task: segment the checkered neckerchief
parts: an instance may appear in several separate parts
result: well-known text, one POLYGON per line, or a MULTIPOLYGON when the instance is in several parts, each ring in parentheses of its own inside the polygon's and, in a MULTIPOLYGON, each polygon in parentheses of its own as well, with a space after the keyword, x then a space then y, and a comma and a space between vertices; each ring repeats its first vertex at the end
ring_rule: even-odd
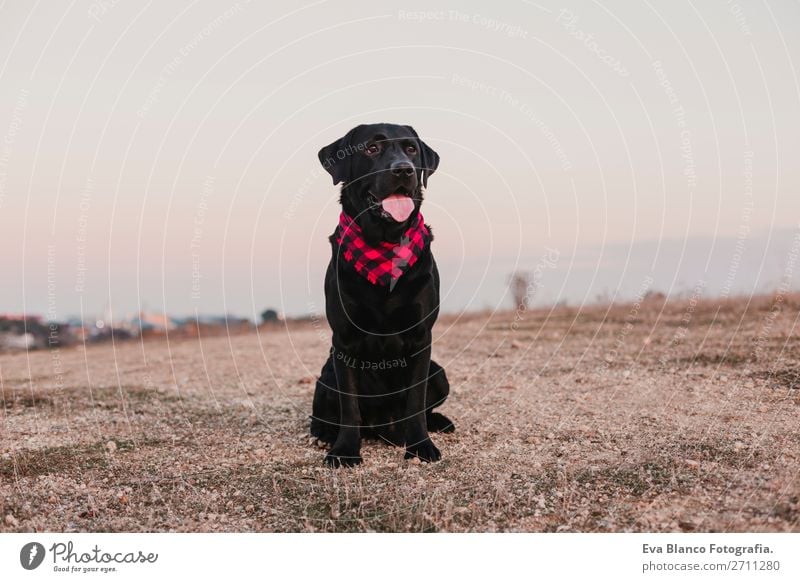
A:
POLYGON ((418 213, 414 222, 403 235, 399 243, 380 242, 378 246, 371 246, 364 240, 361 229, 355 221, 342 211, 336 234, 336 240, 340 247, 341 255, 348 264, 352 264, 357 272, 363 276, 371 283, 377 285, 388 285, 392 288, 401 275, 411 268, 416 262, 430 238, 430 231, 424 223, 422 215, 418 213))

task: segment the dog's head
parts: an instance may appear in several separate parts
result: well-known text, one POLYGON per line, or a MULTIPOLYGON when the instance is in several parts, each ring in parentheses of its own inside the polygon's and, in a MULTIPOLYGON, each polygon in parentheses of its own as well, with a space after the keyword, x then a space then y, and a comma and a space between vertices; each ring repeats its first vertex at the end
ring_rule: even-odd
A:
POLYGON ((411 126, 388 124, 358 125, 343 137, 320 150, 319 159, 325 169, 331 174, 334 184, 342 183, 341 203, 345 212, 355 218, 369 242, 398 240, 400 236, 419 212, 428 177, 438 168, 439 155, 420 139, 415 130, 411 126))

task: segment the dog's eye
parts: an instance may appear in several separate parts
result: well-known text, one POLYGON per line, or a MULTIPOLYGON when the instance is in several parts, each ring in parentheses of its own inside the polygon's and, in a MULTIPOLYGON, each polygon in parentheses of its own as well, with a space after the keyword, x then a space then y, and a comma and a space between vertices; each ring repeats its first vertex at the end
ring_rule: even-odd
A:
POLYGON ((379 145, 375 144, 370 144, 366 149, 366 153, 369 155, 374 155, 380 152, 380 148, 379 145))
POLYGON ((405 149, 408 154, 414 154, 418 151, 417 150, 416 146, 412 145, 408 145, 405 149))

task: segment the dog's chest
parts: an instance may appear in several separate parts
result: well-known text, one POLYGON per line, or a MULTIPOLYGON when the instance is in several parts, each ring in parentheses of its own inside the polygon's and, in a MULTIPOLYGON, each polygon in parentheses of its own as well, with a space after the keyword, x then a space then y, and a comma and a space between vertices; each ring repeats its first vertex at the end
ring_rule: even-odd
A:
POLYGON ((430 331, 438 308, 438 286, 433 276, 432 259, 427 256, 410 271, 398 279, 393 287, 372 284, 352 271, 339 271, 333 285, 329 285, 327 291, 333 295, 334 302, 328 301, 329 315, 333 314, 337 325, 344 325, 350 328, 354 335, 385 338, 378 343, 404 343, 430 331))
POLYGON ((351 296, 351 305, 349 310, 358 326, 373 333, 383 333, 404 334, 412 328, 425 324, 425 320, 430 314, 431 307, 437 304, 434 287, 425 281, 426 277, 418 276, 412 281, 399 281, 394 289, 389 290, 385 287, 371 286, 368 292, 351 296))

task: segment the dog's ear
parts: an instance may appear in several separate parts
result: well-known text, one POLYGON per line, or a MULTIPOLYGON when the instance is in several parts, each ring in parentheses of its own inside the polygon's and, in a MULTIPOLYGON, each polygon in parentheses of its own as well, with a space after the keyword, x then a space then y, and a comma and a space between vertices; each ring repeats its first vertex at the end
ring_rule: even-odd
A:
POLYGON ((334 186, 342 182, 346 183, 352 179, 352 159, 355 151, 351 142, 353 135, 358 127, 352 129, 343 137, 323 148, 319 151, 318 156, 320 162, 325 169, 332 177, 334 186))
POLYGON ((420 164, 422 183, 423 187, 427 187, 427 180, 429 176, 433 174, 438 167, 440 158, 438 154, 424 142, 419 137, 413 127, 409 126, 403 126, 412 132, 418 143, 420 155, 420 164))

